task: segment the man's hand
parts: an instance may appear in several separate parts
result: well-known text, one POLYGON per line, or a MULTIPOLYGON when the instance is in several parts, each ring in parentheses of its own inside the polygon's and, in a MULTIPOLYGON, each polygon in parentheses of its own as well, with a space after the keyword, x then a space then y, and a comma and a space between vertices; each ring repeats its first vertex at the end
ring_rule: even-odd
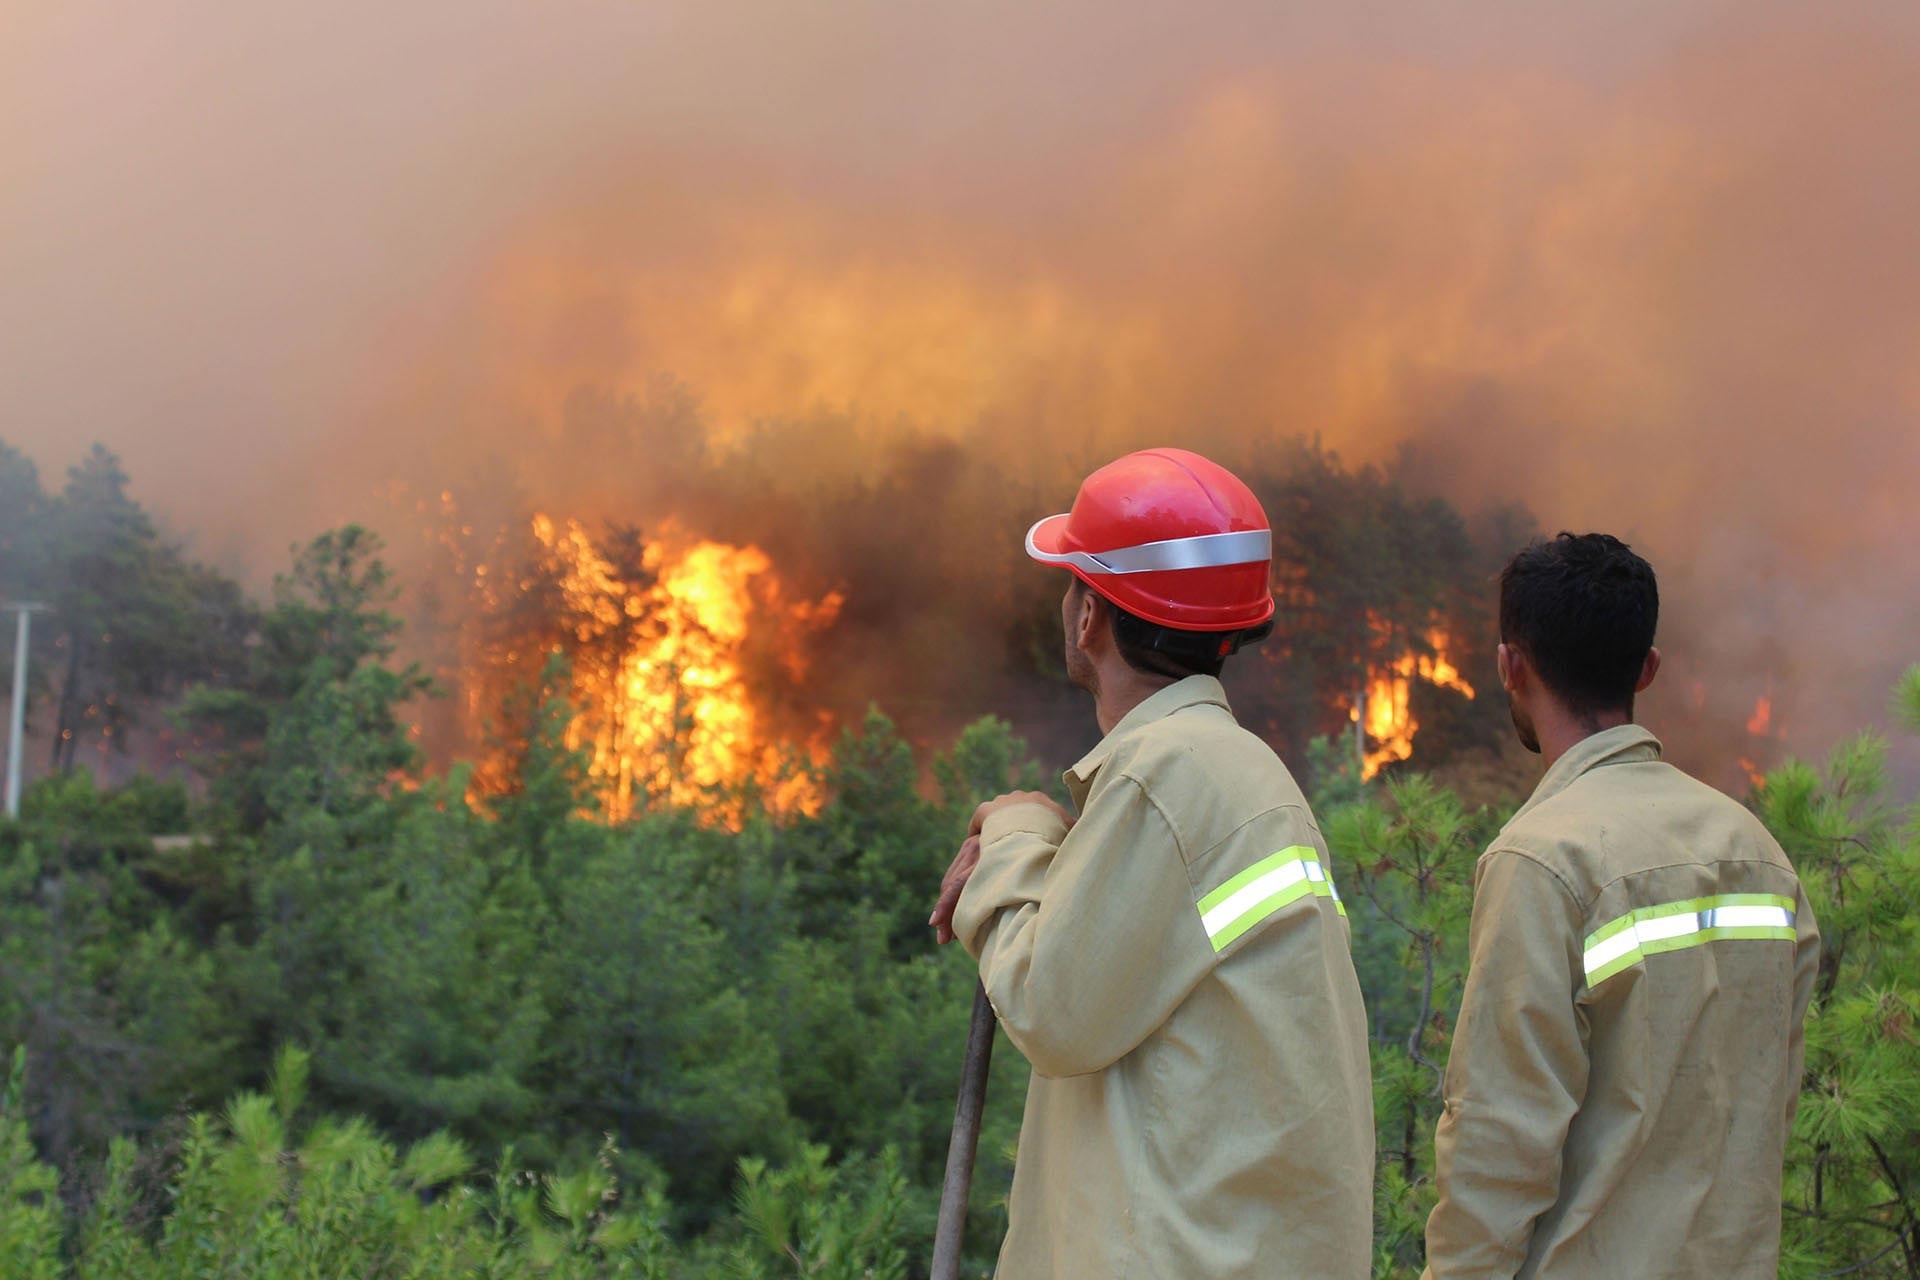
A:
POLYGON ((944 876, 937 901, 928 923, 935 929, 937 943, 944 944, 953 941, 956 936, 952 929, 952 917, 962 890, 978 863, 980 848, 980 839, 977 834, 967 837, 944 876))
POLYGON ((970 822, 968 835, 943 878, 940 892, 928 924, 935 929, 937 942, 943 945, 955 939, 952 926, 953 913, 965 884, 978 864, 982 828, 988 817, 997 810, 1022 804, 1038 803, 1056 813, 1070 829, 1076 818, 1044 793, 1027 791, 1009 793, 984 803, 977 808, 970 822))

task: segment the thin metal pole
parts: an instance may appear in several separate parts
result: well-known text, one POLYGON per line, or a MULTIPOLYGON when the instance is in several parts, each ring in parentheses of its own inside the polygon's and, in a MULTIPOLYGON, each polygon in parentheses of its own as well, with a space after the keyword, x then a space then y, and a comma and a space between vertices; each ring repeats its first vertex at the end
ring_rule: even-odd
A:
POLYGON ((980 1129, 996 1021, 982 984, 976 990, 938 1216, 929 1280, 958 1280, 967 1206, 980 1129))
POLYGON ((17 819, 19 810, 21 765, 30 631, 31 606, 17 605, 17 623, 5 800, 6 814, 9 819, 17 819))

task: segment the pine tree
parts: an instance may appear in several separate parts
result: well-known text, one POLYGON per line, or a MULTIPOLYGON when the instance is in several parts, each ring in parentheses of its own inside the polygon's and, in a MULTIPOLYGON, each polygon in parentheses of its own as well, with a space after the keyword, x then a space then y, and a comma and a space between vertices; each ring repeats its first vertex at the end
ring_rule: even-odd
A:
MULTIPOLYGON (((1770 773, 1758 796, 1759 811, 1794 861, 1822 932, 1822 965, 1806 1033, 1806 1074, 1788 1154, 1784 1278, 1845 1274, 1869 1277, 1920 1277, 1920 938, 1912 906, 1920 897, 1920 802, 1888 796, 1887 743, 1870 733, 1838 746, 1820 769, 1794 761, 1770 773)), ((1920 733, 1920 665, 1906 672, 1895 698, 1896 715, 1909 729, 1920 733)))
MULTIPOLYGON (((51 607, 46 619, 46 679, 55 693, 50 769, 57 772, 72 768, 83 740, 124 748, 144 709, 194 681, 215 676, 236 664, 249 613, 237 585, 164 543, 149 516, 128 493, 128 478, 114 455, 97 446, 71 473, 57 499, 34 499, 30 470, 16 454, 0 455, 0 500, 23 499, 27 509, 0 526, 0 540, 23 557, 15 590, 39 595, 51 607)), ((0 569, 0 582, 13 575, 0 569)))
POLYGON ((1391 779, 1383 800, 1367 799, 1334 809, 1325 817, 1337 883, 1348 904, 1355 960, 1374 1027, 1372 1051, 1376 1129, 1376 1276, 1417 1275, 1424 1252, 1424 1221, 1433 1204, 1433 1132, 1440 1113, 1442 1077, 1451 1038, 1451 1011, 1456 1008, 1465 974, 1474 864, 1493 825, 1489 815, 1466 813, 1457 798, 1419 773, 1391 779))

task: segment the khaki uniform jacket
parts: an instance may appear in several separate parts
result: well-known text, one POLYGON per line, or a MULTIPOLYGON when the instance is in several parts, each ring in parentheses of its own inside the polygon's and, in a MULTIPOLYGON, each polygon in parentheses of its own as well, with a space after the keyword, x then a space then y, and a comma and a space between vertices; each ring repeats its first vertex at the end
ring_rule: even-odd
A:
POLYGON ((1642 728, 1627 724, 1593 735, 1558 761, 1477 864, 1468 977, 1446 1077, 1444 1112, 1437 1131, 1438 1202, 1427 1229, 1428 1276, 1441 1280, 1771 1278, 1777 1276, 1783 1153, 1802 1073, 1802 1024, 1818 969, 1819 941, 1811 909, 1785 854, 1756 818, 1736 802, 1661 762, 1659 743, 1642 728))
POLYGON ((1081 816, 1071 831, 1045 806, 1021 805, 995 812, 984 827, 980 860, 955 909, 954 931, 974 957, 1003 1028, 1032 1066, 998 1280, 1364 1280, 1369 1271, 1373 1137, 1366 1018, 1322 839, 1299 789, 1270 748, 1236 724, 1217 680, 1191 676, 1138 705, 1065 777, 1081 816))

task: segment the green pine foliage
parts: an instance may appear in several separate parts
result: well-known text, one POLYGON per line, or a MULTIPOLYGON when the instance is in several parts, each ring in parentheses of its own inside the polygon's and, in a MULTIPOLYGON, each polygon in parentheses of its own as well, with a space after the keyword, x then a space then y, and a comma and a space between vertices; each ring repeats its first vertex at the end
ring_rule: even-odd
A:
MULTIPOLYGON (((1806 1076, 1789 1148, 1786 1193, 1789 1256, 1781 1274, 1796 1279, 1840 1272, 1871 1277, 1920 1275, 1920 1023, 1920 937, 1912 908, 1920 889, 1920 804, 1890 796, 1886 743, 1868 734, 1837 747, 1821 769, 1793 762, 1772 773, 1759 795, 1759 811, 1794 859, 1820 924, 1824 946, 1814 1014, 1808 1022, 1806 1076)), ((1901 702, 1911 702, 1917 679, 1911 670, 1901 685, 1901 702)))
POLYGON ((1376 1275, 1418 1275, 1423 1252, 1425 1218, 1433 1204, 1433 1133, 1438 1117, 1452 1010, 1457 1007, 1467 963, 1465 924, 1471 912, 1472 872, 1476 857, 1497 824, 1485 813, 1468 814, 1457 797, 1417 773, 1393 777, 1376 797, 1365 797, 1321 810, 1353 932, 1353 949, 1374 1029, 1372 1060, 1376 1125, 1376 1275))
POLYGON ((29 1280, 317 1280, 321 1277, 600 1280, 757 1280, 796 1275, 834 1280, 904 1280, 909 1273, 901 1217, 907 1196, 898 1157, 892 1150, 834 1166, 824 1147, 808 1145, 793 1163, 775 1169, 759 1158, 740 1161, 735 1216, 712 1239, 683 1243, 671 1232, 672 1209, 657 1182, 625 1184, 612 1142, 570 1172, 541 1175, 518 1167, 511 1149, 482 1174, 466 1145, 441 1132, 399 1149, 362 1119, 303 1118, 305 1055, 287 1049, 275 1070, 271 1095, 242 1092, 216 1113, 190 1116, 159 1186, 135 1143, 117 1138, 107 1154, 100 1183, 74 1232, 67 1229, 55 1169, 36 1158, 21 1113, 23 1055, 16 1053, 9 1088, 0 1103, 0 1275, 29 1280))
POLYGON ((1912 733, 1920 734, 1920 663, 1916 663, 1904 672, 1896 688, 1893 703, 1895 715, 1903 726, 1912 733))
POLYGON ((38 1160, 23 1120, 25 1053, 24 1046, 14 1049, 4 1094, 0 1094, 0 1274, 25 1280, 50 1280, 61 1275, 60 1252, 62 1229, 57 1176, 52 1168, 38 1160))

